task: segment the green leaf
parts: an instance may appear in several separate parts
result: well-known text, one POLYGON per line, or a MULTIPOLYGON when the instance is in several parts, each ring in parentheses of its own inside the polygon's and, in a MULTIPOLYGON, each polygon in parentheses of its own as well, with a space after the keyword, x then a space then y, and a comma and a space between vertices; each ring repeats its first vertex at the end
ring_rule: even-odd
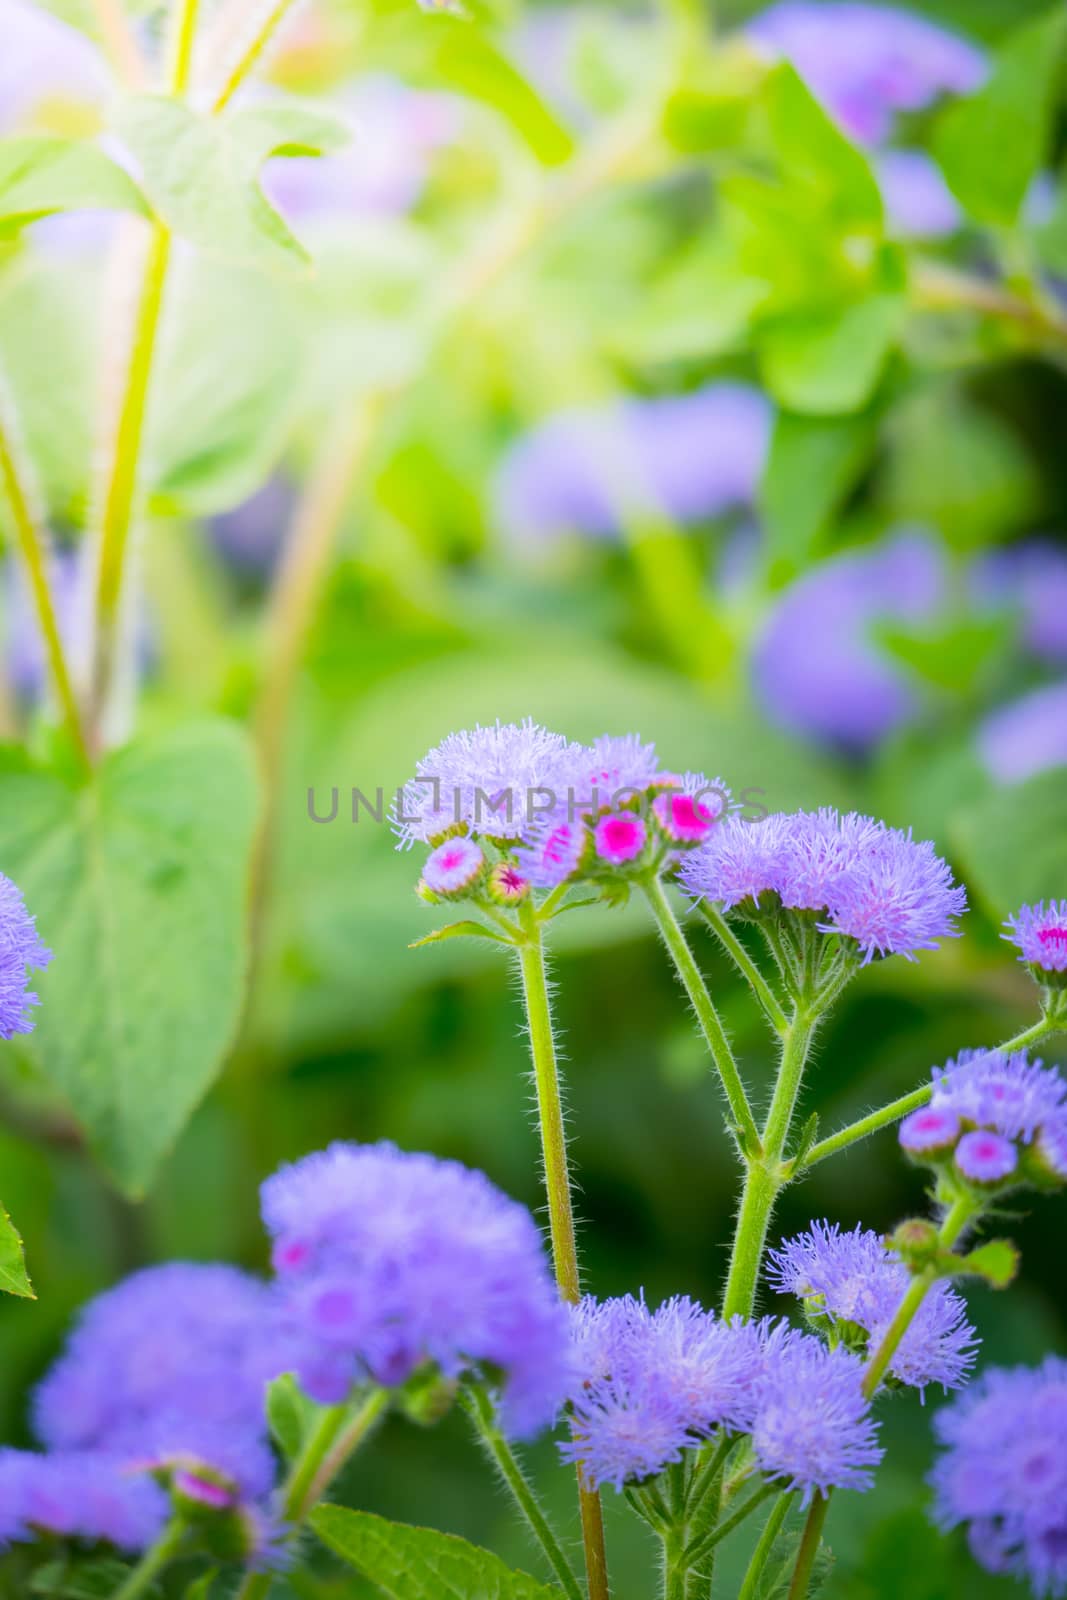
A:
POLYGON ((819 551, 833 517, 869 463, 877 440, 878 418, 872 413, 830 418, 804 416, 782 411, 776 419, 761 488, 761 502, 770 560, 788 565, 789 571, 795 571, 819 551))
POLYGON ((464 920, 444 927, 420 938, 410 944, 409 948, 413 949, 455 938, 466 937, 482 938, 508 945, 515 943, 502 932, 491 929, 474 920, 464 920))
POLYGON ((1007 1288, 1017 1275, 1020 1259, 1019 1251, 1011 1241, 1004 1239, 995 1239, 986 1242, 959 1259, 958 1272, 979 1276, 996 1289, 1007 1288))
POLYGON ((1032 180, 1043 166, 1048 150, 1067 34, 1067 11, 1059 4, 1045 16, 1020 28, 1001 51, 991 78, 977 93, 945 110, 936 127, 933 148, 950 188, 973 218, 990 225, 1009 226, 1016 221, 1032 180))
POLYGON ((962 809, 949 822, 949 837, 961 868, 996 922, 1023 904, 1060 896, 1067 881, 1067 832, 1062 825, 1067 812, 1067 766, 1041 774, 1021 784, 995 790, 971 806, 962 809))
POLYGON ((212 1591, 218 1574, 218 1568, 212 1568, 191 1583, 184 1595, 183 1600, 211 1600, 212 1591))
POLYGON ((880 234, 884 211, 879 185, 865 156, 853 145, 807 87, 793 67, 784 62, 767 76, 763 99, 770 139, 784 181, 798 196, 803 195, 809 207, 823 208, 823 227, 830 230, 880 234))
POLYGON ((286 1372, 268 1384, 266 1400, 266 1414, 271 1434, 288 1462, 294 1460, 299 1453, 307 1434, 309 1423, 317 1408, 300 1388, 295 1376, 286 1372))
POLYGON ((573 150, 575 141, 547 104, 521 74, 490 42, 480 31, 449 19, 439 24, 437 45, 428 68, 433 79, 491 107, 506 119, 542 163, 551 166, 566 162, 573 150))
POLYGON ((33 1289, 26 1272, 22 1240, 4 1208, 0 1204, 0 1290, 24 1298, 35 1298, 33 1289))
POLYGON ((117 129, 142 168, 145 189, 155 209, 173 231, 211 254, 231 260, 290 272, 309 258, 278 212, 268 203, 256 179, 263 162, 271 156, 322 154, 339 147, 350 137, 347 129, 336 119, 292 105, 249 107, 218 118, 199 115, 180 101, 163 96, 143 95, 130 98, 120 109, 117 129))
POLYGON ((128 211, 147 216, 150 210, 134 181, 93 143, 44 135, 22 135, 0 140, 0 237, 40 218, 64 211, 96 209, 128 211))
POLYGON ((958 693, 973 691, 990 675, 990 667, 1013 642, 1017 634, 1017 619, 1009 612, 987 617, 961 617, 934 631, 908 629, 897 624, 875 621, 871 634, 890 653, 928 683, 958 693))
MULTIPOLYGON (((801 1539, 799 1531, 781 1534, 774 1544, 753 1594, 753 1600, 788 1600, 801 1539)), ((805 1600, 812 1600, 823 1591, 833 1571, 834 1557, 828 1545, 822 1542, 816 1554, 805 1600)))
MULTIPOLYGON (((38 1568, 29 1584, 32 1594, 51 1597, 51 1600, 109 1600, 129 1577, 132 1569, 127 1565, 112 1559, 100 1559, 55 1561, 38 1568)), ((157 1596, 160 1592, 158 1584, 152 1584, 145 1592, 147 1597, 157 1596)))
POLYGON ((858 411, 867 403, 879 381, 906 315, 906 299, 902 293, 877 293, 840 308, 801 310, 766 322, 758 331, 763 370, 768 386, 783 405, 791 410, 823 416, 858 411))
POLYGON ((47 1076, 66 1095, 101 1160, 123 1190, 139 1196, 215 1076, 239 1019, 244 981, 247 876, 258 806, 254 762, 245 735, 229 723, 206 721, 140 742, 108 757, 88 785, 77 787, 13 749, 0 752, 0 861, 21 886, 55 957, 36 985, 42 1001, 29 1047, 47 1076))
POLYGON ((507 1568, 495 1555, 451 1534, 391 1522, 372 1514, 326 1504, 313 1513, 310 1521, 316 1534, 340 1558, 370 1580, 391 1600, 508 1600, 559 1600, 561 1590, 541 1584, 524 1574, 507 1568))

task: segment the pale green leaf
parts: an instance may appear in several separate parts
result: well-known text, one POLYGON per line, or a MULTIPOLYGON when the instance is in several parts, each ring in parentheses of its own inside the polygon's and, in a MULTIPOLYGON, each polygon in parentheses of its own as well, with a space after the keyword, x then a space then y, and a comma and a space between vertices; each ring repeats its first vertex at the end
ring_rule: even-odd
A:
POLYGON ((983 1278, 992 1288, 1003 1289, 1010 1285, 1017 1275, 1021 1254, 1011 1241, 1004 1239, 993 1239, 972 1250, 959 1260, 958 1271, 983 1278))
POLYGON ((465 920, 442 927, 414 941, 409 947, 413 949, 441 942, 449 939, 465 937, 481 938, 504 944, 513 943, 502 932, 491 929, 476 921, 465 920))
POLYGON ((268 1385, 266 1399, 266 1413, 271 1434, 286 1459, 291 1462, 299 1453, 308 1430, 309 1422, 316 1410, 314 1403, 301 1390, 293 1373, 284 1373, 268 1385))
MULTIPOLYGON (((132 1568, 116 1559, 91 1557, 87 1559, 68 1559, 49 1562, 37 1568, 30 1583, 31 1593, 55 1600, 110 1600, 130 1576, 132 1568)), ((146 1600, 153 1600, 160 1592, 158 1584, 153 1583, 145 1590, 146 1600)))
POLYGON ((146 740, 107 757, 90 783, 77 787, 13 749, 0 754, 0 860, 23 890, 54 959, 35 984, 42 1000, 29 1046, 44 1072, 66 1096, 102 1162, 126 1193, 141 1194, 218 1070, 239 1018, 244 980, 247 877, 258 804, 254 762, 245 736, 232 724, 207 721, 146 740))
POLYGON ((391 1600, 557 1600, 562 1592, 506 1567, 497 1556, 460 1538, 428 1529, 390 1522, 372 1514, 326 1504, 313 1513, 311 1520, 315 1532, 338 1557, 370 1580, 391 1600))
POLYGON ((22 1241, 5 1209, 0 1204, 0 1290, 23 1298, 34 1298, 34 1293, 26 1271, 22 1241))
POLYGON ((146 216, 149 209, 139 189, 129 176, 93 143, 43 135, 22 135, 0 140, 0 235, 57 212, 97 209, 127 211, 146 216))
POLYGON ((858 411, 867 403, 879 381, 907 313, 903 294, 879 293, 839 308, 799 311, 764 324, 758 335, 765 379, 776 398, 790 410, 823 416, 858 411))
POLYGON ((1014 786, 994 790, 950 819, 950 841, 966 878, 996 922, 1024 904, 1062 896, 1067 885, 1067 833, 1062 822, 1067 813, 1067 767, 1061 767, 1014 786))
POLYGON ((878 418, 870 413, 831 418, 813 417, 782 411, 776 419, 761 488, 761 502, 770 558, 796 569, 818 551, 833 517, 869 463, 877 440, 878 418))
POLYGON ((966 210, 980 222, 1007 227, 1016 221, 1031 183, 1043 165, 1048 152, 1067 35, 1067 9, 1057 4, 1044 16, 1021 27, 1003 49, 989 80, 977 93, 945 110, 934 133, 934 151, 949 185, 966 210))

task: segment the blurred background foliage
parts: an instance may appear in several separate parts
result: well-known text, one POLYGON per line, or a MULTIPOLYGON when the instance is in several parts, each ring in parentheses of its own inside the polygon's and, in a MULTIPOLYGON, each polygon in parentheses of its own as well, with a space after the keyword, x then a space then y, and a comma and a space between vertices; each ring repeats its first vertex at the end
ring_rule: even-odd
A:
MULTIPOLYGON (((409 952, 431 921, 387 827, 348 820, 351 789, 388 794, 451 728, 529 715, 576 738, 634 729, 655 740, 667 765, 705 770, 781 809, 826 803, 867 810, 938 841, 972 891, 966 938, 917 964, 875 966, 854 986, 821 1041, 806 1100, 828 1129, 909 1088, 953 1052, 1015 1033, 1035 1007, 1027 981, 998 943, 998 922, 1023 900, 1067 891, 1067 474, 1061 431, 1067 404, 1067 200, 1062 189, 1062 15, 1035 0, 928 0, 911 8, 988 50, 1020 51, 1022 83, 1002 122, 994 99, 970 125, 926 103, 896 119, 899 148, 937 151, 958 198, 931 234, 884 218, 873 170, 801 86, 744 42, 753 5, 722 3, 713 20, 682 2, 671 25, 638 9, 477 3, 469 20, 420 13, 408 0, 323 0, 297 20, 269 64, 274 87, 354 122, 353 144, 321 161, 268 162, 263 184, 315 262, 284 244, 264 272, 235 229, 220 250, 183 247, 151 400, 147 513, 129 625, 140 683, 126 723, 151 732, 210 711, 250 723, 269 779, 266 844, 257 858, 253 979, 240 1039, 140 1205, 114 1193, 27 1050, 3 1050, 2 1196, 24 1237, 38 1301, 0 1303, 0 1415, 5 1440, 26 1440, 25 1396, 77 1304, 133 1266, 171 1256, 264 1263, 255 1185, 279 1162, 338 1138, 391 1140, 466 1160, 536 1208, 541 1203, 526 1061, 511 977, 498 957, 455 943, 409 952), (694 515, 625 484, 626 429, 602 439, 613 484, 584 528, 581 507, 603 487, 559 445, 522 457, 550 418, 738 384, 761 409, 739 438, 698 422, 670 482, 710 481, 694 515), (721 486, 763 428, 748 485, 721 486), (877 565, 897 548, 908 571, 877 565)), ((738 1177, 712 1079, 676 986, 637 907, 565 919, 555 957, 587 1282, 598 1293, 719 1295, 738 1177)), ((90 524, 96 425, 130 290, 109 249, 129 223, 97 211, 0 233, 0 358, 62 554, 73 570, 90 524)), ((931 1456, 928 1412, 898 1399, 889 1426, 894 1447, 875 1493, 834 1503, 832 1598, 939 1600, 1010 1593, 925 1525, 921 1481, 931 1456)), ((466 1534, 522 1565, 531 1559, 457 1418, 430 1434, 393 1424, 345 1484, 353 1503, 466 1534)), ((1054 1203, 1012 1216, 1025 1267, 1010 1295, 971 1295, 988 1363, 1067 1351, 1060 1212, 1054 1203)), ((817 1169, 782 1205, 781 1234, 820 1216, 886 1228, 922 1203, 919 1181, 886 1135, 817 1169)), ((0 128, 93 136, 106 116, 92 48, 68 27, 46 41, 44 77, 0 67, 0 128)), ((26 594, 8 570, 6 729, 42 751, 52 736, 26 594)), ((769 1081, 768 1041, 710 940, 700 949, 750 1081, 769 1081)), ((612 1513, 620 1600, 648 1594, 643 1536, 612 1513)), ((546 1445, 534 1456, 546 1493, 571 1521, 570 1484, 546 1445)), ((24 0, 0 0, 4 50, 37 38, 24 0)), ((48 9, 83 24, 77 0, 48 9)))

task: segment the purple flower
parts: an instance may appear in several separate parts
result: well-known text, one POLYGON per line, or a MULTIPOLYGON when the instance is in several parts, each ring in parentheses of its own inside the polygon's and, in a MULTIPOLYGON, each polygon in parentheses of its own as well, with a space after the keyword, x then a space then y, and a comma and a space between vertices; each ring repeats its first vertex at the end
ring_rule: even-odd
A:
POLYGON ((588 795, 591 801, 594 797, 598 806, 610 804, 617 805, 624 799, 631 799, 648 791, 654 784, 659 774, 660 767, 654 743, 644 743, 639 734, 627 734, 622 736, 602 735, 589 746, 587 770, 584 775, 588 782, 588 795))
POLYGON ((435 849, 428 858, 423 869, 423 881, 430 890, 442 896, 461 895, 471 888, 483 872, 485 860, 482 850, 471 838, 459 836, 447 840, 435 849))
POLYGON ((421 197, 437 153, 456 137, 459 125, 459 103, 447 95, 415 89, 385 76, 365 78, 343 90, 331 109, 350 124, 351 140, 338 151, 317 158, 289 157, 266 163, 262 184, 269 198, 288 219, 304 226, 319 222, 342 223, 403 214, 411 210, 421 197))
POLYGON ((5 0, 4 49, 0 64, 0 133, 31 128, 65 134, 69 130, 71 116, 83 119, 98 117, 100 106, 109 89, 108 75, 101 55, 78 30, 24 0, 5 0), (57 126, 50 126, 50 118, 57 118, 57 126))
POLYGON ((275 475, 250 497, 232 509, 213 516, 207 524, 212 542, 225 563, 239 578, 256 580, 268 578, 281 557, 296 501, 295 487, 284 477, 275 475))
MULTIPOLYGON (((7 643, 8 669, 16 694, 23 702, 36 703, 50 691, 51 677, 44 641, 40 630, 36 605, 21 563, 11 561, 3 572, 11 620, 7 643)), ((70 664, 74 666, 83 658, 89 612, 88 582, 92 577, 86 545, 75 548, 57 547, 51 552, 48 575, 60 636, 70 664)), ((155 654, 155 636, 151 618, 138 593, 131 611, 135 664, 139 674, 151 668, 155 654)))
POLYGON ((859 1359, 842 1347, 830 1349, 815 1337, 786 1330, 766 1339, 763 1370, 755 1391, 755 1419, 750 1431, 753 1451, 764 1474, 802 1492, 805 1504, 816 1490, 824 1494, 832 1488, 867 1489, 872 1481, 872 1470, 884 1454, 877 1441, 877 1428, 862 1390, 863 1367, 859 1359))
POLYGON ((561 1399, 566 1363, 566 1318, 546 1266, 540 1233, 528 1211, 496 1189, 482 1173, 427 1155, 405 1153, 388 1144, 366 1146, 339 1143, 280 1170, 262 1186, 263 1220, 273 1239, 280 1300, 287 1323, 305 1343, 305 1357, 297 1367, 305 1387, 317 1398, 333 1402, 363 1375, 389 1386, 401 1385, 419 1368, 432 1363, 450 1378, 476 1367, 503 1374, 503 1413, 515 1432, 531 1432, 551 1419, 561 1399))
POLYGON ((583 782, 589 752, 527 719, 523 724, 497 724, 451 734, 417 764, 416 777, 402 789, 393 819, 402 847, 429 841, 465 822, 473 833, 508 839, 521 839, 530 829, 534 818, 583 782))
POLYGON ((1028 1579, 1037 1595, 1067 1595, 1067 1361, 1051 1356, 1038 1368, 992 1369, 935 1418, 935 1430, 944 1449, 930 1478, 935 1492, 935 1518, 942 1527, 967 1525, 972 1550, 982 1566, 1028 1579))
POLYGON ((944 1153, 954 1148, 960 1133, 959 1117, 951 1108, 927 1106, 916 1111, 904 1119, 899 1128, 899 1140, 902 1147, 907 1153, 918 1156, 944 1153))
MULTIPOLYGON (((912 1280, 908 1269, 875 1232, 858 1227, 845 1233, 838 1225, 820 1222, 771 1253, 768 1277, 777 1292, 797 1295, 815 1318, 828 1317, 832 1323, 856 1325, 866 1336, 866 1350, 873 1350, 881 1342, 912 1280)), ((928 1294, 890 1363, 889 1371, 899 1382, 922 1389, 934 1382, 950 1389, 962 1385, 974 1359, 975 1333, 967 1320, 965 1301, 946 1284, 939 1281, 928 1294)))
POLYGON ((980 85, 987 71, 984 56, 974 46, 908 11, 847 0, 815 5, 806 0, 783 0, 748 25, 748 36, 771 55, 789 60, 817 98, 856 141, 872 146, 888 138, 898 114, 923 110, 944 93, 968 93, 980 85))
POLYGON ((675 844, 691 847, 702 842, 726 813, 730 802, 729 792, 720 779, 710 781, 702 774, 687 773, 683 775, 663 774, 658 785, 662 792, 655 796, 652 805, 653 815, 666 837, 675 844))
POLYGON ((0 1451, 0 1549, 11 1542, 31 1542, 43 1534, 94 1542, 105 1541, 124 1551, 137 1552, 155 1542, 168 1517, 168 1501, 165 1492, 150 1478, 124 1470, 112 1457, 100 1452, 58 1452, 50 1455, 7 1449, 0 1451))
POLYGON ((1067 680, 1042 686, 995 710, 979 727, 977 739, 979 754, 988 774, 1000 785, 1012 786, 1053 768, 1067 765, 1067 680))
POLYGON ((266 1439, 263 1398, 266 1382, 287 1368, 289 1352, 273 1318, 273 1297, 269 1286, 227 1265, 179 1263, 139 1271, 85 1306, 62 1354, 35 1392, 34 1421, 38 1438, 52 1450, 102 1450, 124 1463, 144 1467, 156 1465, 194 1470, 199 1464, 230 1477, 244 1494, 259 1495, 271 1487, 275 1471, 266 1439))
POLYGON ((974 1130, 963 1135, 955 1151, 955 1162, 960 1172, 970 1182, 981 1185, 999 1184, 1012 1175, 1016 1169, 1018 1158, 1015 1146, 1004 1136, 984 1130, 974 1130))
POLYGON ((1067 1085, 1055 1069, 1043 1067, 1040 1061, 1030 1061, 1025 1049, 1006 1054, 996 1050, 964 1050, 958 1057, 933 1072, 932 1108, 953 1112, 965 1126, 995 1132, 1010 1140, 1031 1143, 1046 1123, 1063 1117, 1067 1085))
POLYGON ((528 541, 576 532, 602 537, 616 537, 631 516, 658 515, 684 527, 752 503, 762 473, 770 431, 770 408, 760 392, 739 384, 717 383, 689 394, 621 400, 603 408, 560 411, 520 439, 511 449, 499 470, 495 500, 500 523, 512 537, 528 541))
POLYGON ((762 896, 776 896, 788 909, 822 911, 828 919, 819 928, 854 939, 867 963, 877 955, 902 954, 911 959, 919 949, 935 948, 940 938, 956 936, 955 918, 965 910, 966 897, 929 841, 917 842, 909 834, 869 818, 825 809, 816 813, 777 814, 757 824, 729 817, 680 866, 680 881, 692 898, 714 900, 729 909, 750 901, 758 907, 762 896))
POLYGON ((52 959, 52 952, 44 946, 37 932, 34 918, 28 913, 22 894, 13 882, 0 871, 0 1039, 11 1039, 14 1035, 32 1032, 34 1024, 28 1009, 39 1003, 37 995, 28 989, 29 972, 46 968, 52 959))
POLYGON ((1017 611, 1021 618, 1023 643, 1034 656, 1053 665, 1067 663, 1067 549, 1049 539, 1036 539, 988 554, 977 564, 974 575, 975 596, 983 603, 1002 608, 1006 605, 1017 611))
POLYGON ((516 857, 520 871, 534 888, 551 889, 559 886, 576 873, 584 857, 589 836, 582 822, 559 822, 549 818, 532 829, 528 842, 517 850, 516 857))
POLYGON ((919 626, 934 616, 946 597, 943 555, 926 536, 904 532, 879 545, 836 556, 799 578, 785 593, 763 629, 752 656, 751 669, 755 690, 772 719, 788 730, 855 754, 867 753, 904 724, 916 711, 916 694, 908 671, 878 646, 875 635, 880 621, 919 626))
POLYGON ((1018 912, 1006 920, 1005 926, 1012 932, 1003 936, 1020 950, 1020 960, 1034 968, 1042 977, 1067 973, 1067 900, 1023 906, 1018 912))
POLYGON ((616 1489, 654 1475, 699 1444, 717 1427, 746 1428, 752 1420, 752 1395, 763 1364, 759 1330, 751 1324, 721 1322, 687 1297, 671 1298, 652 1313, 642 1300, 627 1297, 598 1303, 588 1298, 572 1311, 572 1437, 560 1447, 564 1456, 581 1464, 583 1475, 592 1487, 610 1482, 616 1489))
POLYGON ((881 152, 876 163, 876 170, 890 224, 898 234, 915 239, 943 238, 959 229, 962 218, 960 209, 937 165, 924 151, 913 149, 897 149, 881 152))
POLYGON ((1067 1182, 1067 1113, 1045 1122, 1035 1142, 1034 1151, 1040 1166, 1058 1185, 1067 1182))
POLYGON ((630 863, 640 856, 646 843, 647 829, 645 821, 633 812, 621 811, 606 814, 597 821, 594 832, 595 849, 599 860, 610 866, 619 867, 630 863))

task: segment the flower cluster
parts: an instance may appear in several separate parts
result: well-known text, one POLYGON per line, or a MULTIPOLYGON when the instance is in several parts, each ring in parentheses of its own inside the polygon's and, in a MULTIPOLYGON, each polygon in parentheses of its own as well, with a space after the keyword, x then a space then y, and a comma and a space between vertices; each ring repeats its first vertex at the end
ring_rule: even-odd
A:
POLYGON ((1028 965, 1035 979, 1045 987, 1067 987, 1067 901, 1049 901, 1025 906, 1016 914, 1008 918, 1005 925, 1012 931, 1004 936, 1020 950, 1020 960, 1028 965))
POLYGON ((1042 1187, 1058 1187, 1067 1182, 1067 1085, 1057 1071, 1029 1059, 1026 1050, 1012 1052, 967 1050, 934 1073, 930 1103, 904 1119, 899 1128, 900 1145, 916 1163, 950 1173, 974 1188, 999 1190, 1026 1182, 1042 1187))
POLYGON ((342 1400, 361 1377, 395 1388, 428 1366, 452 1380, 473 1369, 502 1384, 502 1410, 510 1429, 522 1434, 551 1421, 560 1403, 566 1339, 566 1317, 548 1271, 540 1233, 528 1211, 495 1188, 484 1175, 452 1162, 404 1152, 388 1144, 365 1146, 338 1143, 277 1172, 262 1187, 263 1216, 271 1238, 281 1316, 298 1346, 296 1369, 307 1392, 326 1404, 342 1400))
POLYGON ((43 1534, 111 1544, 123 1551, 137 1551, 151 1544, 162 1529, 168 1514, 167 1494, 152 1478, 126 1470, 108 1454, 92 1451, 67 1451, 45 1454, 8 1449, 0 1450, 0 1549, 11 1543, 31 1542, 43 1534))
POLYGON ((420 842, 434 846, 424 866, 420 890, 427 899, 481 898, 503 906, 519 904, 532 889, 549 890, 580 876, 609 886, 638 870, 661 867, 706 838, 730 805, 725 785, 695 773, 678 774, 662 770, 654 747, 636 735, 604 736, 584 746, 529 721, 453 733, 418 763, 417 776, 401 791, 394 818, 402 846, 420 842))
POLYGON ((971 1548, 978 1561, 992 1572, 1007 1572, 1026 1578, 1039 1596, 1067 1595, 1067 1361, 1050 1356, 1039 1368, 992 1369, 936 1417, 934 1425, 945 1449, 932 1473, 936 1518, 943 1528, 966 1524, 971 1548))
POLYGON ((860 1362, 846 1350, 828 1350, 819 1340, 778 1323, 721 1322, 687 1297, 671 1299, 653 1312, 641 1301, 630 1297, 599 1303, 586 1299, 573 1312, 572 1436, 560 1449, 579 1464, 590 1485, 611 1484, 617 1489, 653 1476, 705 1441, 717 1429, 750 1437, 756 1464, 767 1477, 809 1495, 835 1487, 866 1487, 881 1455, 867 1401, 862 1394, 860 1362))
MULTIPOLYGON (((778 1291, 799 1296, 814 1327, 865 1355, 879 1347, 912 1280, 907 1267, 871 1229, 842 1230, 835 1224, 817 1222, 806 1232, 787 1241, 770 1255, 769 1280, 778 1291)), ((962 1386, 974 1361, 975 1338, 962 1297, 942 1281, 932 1286, 890 1361, 888 1372, 897 1382, 921 1389, 936 1382, 946 1389, 962 1386)))
POLYGON ((30 971, 44 969, 51 961, 51 953, 43 944, 37 932, 34 918, 28 913, 22 894, 12 881, 0 872, 0 1038, 5 1039, 32 1031, 33 1025, 28 1008, 38 1003, 38 996, 27 988, 30 971))
POLYGON ((921 949, 935 948, 940 939, 957 934, 956 919, 965 909, 966 897, 929 841, 915 841, 910 834, 866 817, 825 809, 815 813, 776 814, 756 824, 729 817, 679 867, 682 885, 696 901, 705 900, 751 915, 785 910, 816 913, 820 931, 852 940, 865 961, 897 953, 911 958, 921 949))

